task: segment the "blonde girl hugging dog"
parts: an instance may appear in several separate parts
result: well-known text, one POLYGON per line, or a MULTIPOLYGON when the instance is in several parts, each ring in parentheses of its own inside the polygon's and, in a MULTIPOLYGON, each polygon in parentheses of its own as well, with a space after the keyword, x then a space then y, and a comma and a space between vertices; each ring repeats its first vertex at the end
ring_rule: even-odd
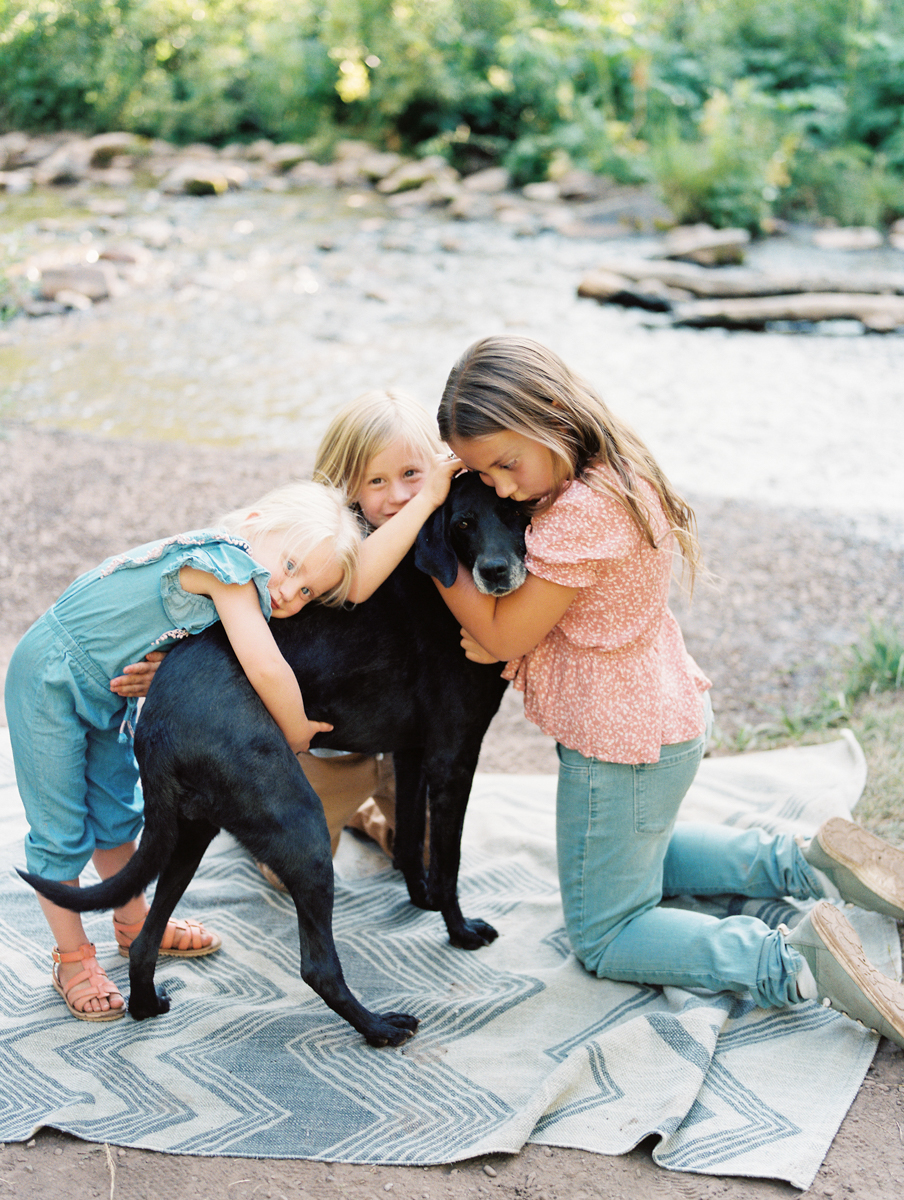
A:
MULTIPOLYGON (((313 479, 343 488, 354 511, 363 519, 368 536, 361 547, 364 555, 390 535, 410 547, 425 518, 433 511, 430 481, 435 472, 445 482, 444 499, 450 478, 462 465, 439 440, 435 421, 415 398, 399 390, 371 390, 345 405, 334 417, 319 446, 313 479)), ((391 755, 373 756, 319 751, 300 755, 303 770, 323 803, 335 855, 343 827, 349 827, 368 835, 391 857, 395 823, 394 776, 391 755)), ((364 599, 360 588, 352 598, 364 599)))
MULTIPOLYGON (((143 801, 129 735, 142 686, 124 697, 108 682, 123 666, 220 621, 246 675, 294 751, 305 752, 314 734, 333 727, 308 719, 295 675, 276 646, 267 622, 292 616, 313 600, 335 605, 375 589, 397 564, 415 538, 418 509, 396 535, 375 540, 363 555, 360 523, 339 489, 308 482, 277 489, 249 508, 227 515, 217 527, 178 534, 115 556, 78 578, 27 632, 12 655, 4 694, 18 787, 30 826, 25 845, 28 871, 76 886, 89 859, 103 879, 117 873, 133 854, 142 824, 143 801)), ((124 999, 99 964, 78 915, 38 897, 54 938, 52 983, 76 1018, 106 1022, 124 1015, 124 999)), ((220 939, 195 921, 170 920, 159 952, 184 957, 204 956, 219 948, 220 939)), ((114 935, 123 956, 143 926, 149 905, 141 894, 113 914, 114 935)), ((432 477, 421 506, 424 518, 443 500, 453 468, 450 461, 432 477)))
MULTIPOLYGON (((371 595, 413 544, 421 525, 448 493, 449 481, 462 465, 439 440, 435 420, 415 398, 400 390, 371 390, 344 405, 333 418, 318 448, 314 471, 314 481, 342 489, 351 510, 363 523, 358 572, 349 590, 348 600, 358 603, 371 595)), ((323 804, 335 855, 343 827, 351 827, 371 837, 391 857, 394 828, 394 776, 391 757, 327 751, 299 754, 304 772, 323 804)), ((110 685, 120 696, 135 697, 146 694, 157 661, 134 662, 110 685)), ((260 868, 273 884, 281 886, 269 868, 260 868)), ((163 657, 152 653, 152 661, 163 657)))

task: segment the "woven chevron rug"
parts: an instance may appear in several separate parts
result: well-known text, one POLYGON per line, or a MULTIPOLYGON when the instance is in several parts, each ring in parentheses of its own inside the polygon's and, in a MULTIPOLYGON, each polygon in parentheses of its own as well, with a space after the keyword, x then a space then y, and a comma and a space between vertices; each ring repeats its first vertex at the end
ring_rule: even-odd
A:
MULTIPOLYGON (((448 946, 440 917, 410 907, 401 880, 377 851, 345 836, 337 861, 336 940, 349 984, 369 1007, 415 1012, 422 1021, 417 1036, 401 1049, 372 1049, 299 981, 294 906, 266 884, 245 852, 222 834, 214 843, 179 910, 207 920, 224 938, 220 954, 195 961, 160 960, 157 977, 173 998, 170 1014, 152 1021, 94 1025, 73 1020, 49 985, 49 939, 32 892, 11 870, 22 861, 22 819, 6 741, 0 748, 0 1141, 25 1140, 44 1125, 93 1141, 185 1154, 296 1158, 383 1164, 436 1164, 493 1152, 515 1152, 528 1141, 619 1155, 653 1134, 655 1162, 676 1171, 777 1178, 804 1190, 811 1183, 872 1059, 878 1038, 812 1002, 790 1011, 756 1010, 747 997, 610 983, 588 976, 572 957, 563 931, 554 860, 554 778, 478 776, 467 819, 460 887, 464 911, 490 920, 501 933, 494 945, 470 954, 448 946)), ((866 771, 858 744, 849 736, 827 745, 705 761, 684 810, 688 817, 811 833, 826 816, 847 814, 862 789, 866 771)), ((900 949, 893 921, 857 913, 859 931, 874 962, 899 978, 900 949)), ((127 990, 127 964, 116 953, 108 914, 89 914, 88 929, 110 974, 127 990)), ((773 925, 798 920, 801 912, 786 902, 746 903, 728 897, 717 911, 756 912, 773 925)))

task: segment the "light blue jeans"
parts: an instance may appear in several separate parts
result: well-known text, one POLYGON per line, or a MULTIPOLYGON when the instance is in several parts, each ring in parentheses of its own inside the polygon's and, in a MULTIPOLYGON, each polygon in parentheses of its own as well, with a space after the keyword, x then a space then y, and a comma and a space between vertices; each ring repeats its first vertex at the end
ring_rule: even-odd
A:
POLYGON ((712 712, 708 695, 704 699, 708 730, 695 740, 663 747, 659 763, 635 765, 607 763, 558 745, 557 843, 558 865, 566 928, 574 951, 586 968, 600 977, 642 983, 749 992, 761 1008, 801 1002, 795 983, 804 961, 779 933, 757 918, 742 916, 717 917, 697 912, 660 907, 661 899, 678 895, 817 898, 824 895, 819 880, 792 837, 715 825, 676 823, 679 807, 695 776, 711 729, 712 712))
POLYGON ((55 881, 76 879, 96 849, 114 849, 135 839, 143 826, 143 800, 132 745, 119 742, 119 728, 126 710, 125 701, 110 692, 109 682, 49 611, 30 628, 15 649, 6 676, 5 703, 18 788, 30 826, 25 842, 27 870, 55 881))

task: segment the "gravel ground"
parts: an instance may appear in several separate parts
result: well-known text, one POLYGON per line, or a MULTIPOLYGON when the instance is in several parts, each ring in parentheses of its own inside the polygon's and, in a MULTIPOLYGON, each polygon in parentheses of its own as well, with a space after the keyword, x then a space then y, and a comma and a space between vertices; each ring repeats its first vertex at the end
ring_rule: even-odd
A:
MULTIPOLYGON (((176 232, 132 270, 119 298, 83 314, 16 322, 0 331, 0 419, 0 676, 18 637, 74 576, 116 550, 199 523, 311 465, 315 442, 335 407, 369 386, 403 386, 430 403, 457 353, 480 334, 510 328, 545 340, 605 389, 614 407, 631 418, 695 505, 710 578, 699 583, 691 606, 675 598, 690 650, 714 680, 714 700, 724 738, 776 707, 811 699, 835 653, 857 637, 869 618, 900 617, 904 564, 904 493, 900 470, 904 338, 851 337, 849 327, 812 335, 721 335, 649 327, 639 315, 600 308, 573 295, 582 272, 624 246, 548 236, 526 239, 487 225, 452 226, 436 217, 305 210, 286 198, 242 196, 207 202, 133 197, 119 227, 90 214, 84 195, 42 225, 29 213, 0 212, 0 232, 16 227, 22 256, 59 256, 110 237, 133 238, 148 212, 176 232)), ((102 1195, 299 1196, 371 1200, 383 1189, 418 1200, 500 1193, 530 1200, 592 1200, 608 1196, 785 1197, 795 1190, 778 1183, 670 1174, 652 1165, 648 1145, 618 1159, 530 1146, 517 1155, 422 1170, 309 1163, 187 1158, 103 1149, 46 1130, 32 1143, 0 1149, 0 1178, 8 1195, 39 1197, 60 1186, 76 1200, 102 1195)), ((904 1055, 884 1041, 867 1081, 839 1132, 811 1192, 881 1200, 901 1195, 904 1055)), ((552 746, 521 717, 519 700, 509 695, 485 740, 482 771, 554 772, 552 746)))

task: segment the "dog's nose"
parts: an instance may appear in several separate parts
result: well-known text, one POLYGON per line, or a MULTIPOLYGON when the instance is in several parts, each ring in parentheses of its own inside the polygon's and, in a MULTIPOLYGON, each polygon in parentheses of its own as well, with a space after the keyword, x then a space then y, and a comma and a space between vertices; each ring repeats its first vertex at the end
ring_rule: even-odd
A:
POLYGON ((475 573, 478 573, 487 585, 498 586, 507 582, 509 571, 509 564, 505 558, 500 557, 492 559, 483 558, 475 566, 475 573))

